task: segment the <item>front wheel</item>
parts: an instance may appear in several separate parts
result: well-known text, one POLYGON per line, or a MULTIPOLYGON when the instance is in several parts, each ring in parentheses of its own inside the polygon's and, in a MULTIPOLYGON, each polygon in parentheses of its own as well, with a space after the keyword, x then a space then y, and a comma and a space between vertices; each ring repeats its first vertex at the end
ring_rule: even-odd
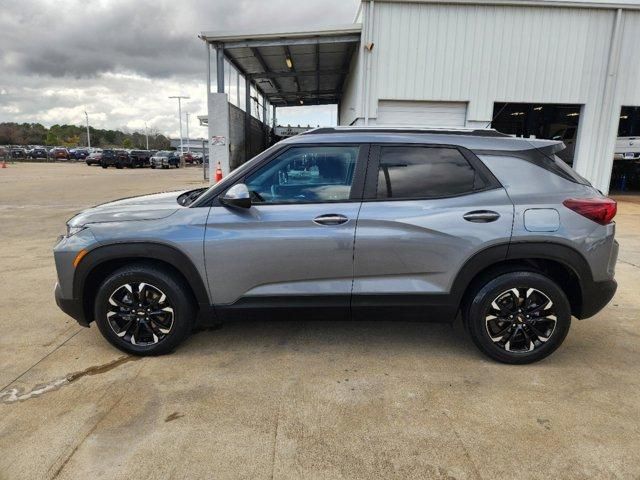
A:
POLYGON ((563 290, 553 281, 542 274, 524 271, 503 274, 489 281, 477 291, 467 309, 465 319, 471 338, 479 349, 494 360, 511 364, 526 364, 541 360, 555 351, 563 342, 568 332, 571 321, 571 314, 569 302, 563 290))
POLYGON ((98 290, 95 303, 95 319, 100 332, 112 345, 125 352, 137 355, 158 355, 170 352, 188 336, 192 329, 195 316, 195 310, 189 293, 171 273, 155 266, 144 264, 135 264, 120 269, 107 277, 98 290))

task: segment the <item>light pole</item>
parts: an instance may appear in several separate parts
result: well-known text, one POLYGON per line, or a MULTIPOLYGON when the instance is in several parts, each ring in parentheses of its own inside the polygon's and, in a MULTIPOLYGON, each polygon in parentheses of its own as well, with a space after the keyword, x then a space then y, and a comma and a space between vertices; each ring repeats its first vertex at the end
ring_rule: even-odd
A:
POLYGON ((168 98, 173 99, 178 99, 179 118, 180 132, 180 154, 182 157, 183 153, 183 136, 182 125, 181 104, 181 100, 184 99, 188 99, 191 97, 187 96, 171 96, 168 98))
POLYGON ((90 134, 89 125, 88 114, 85 110, 86 123, 87 137, 88 150, 89 149, 91 148, 90 139, 90 134))
POLYGON ((146 149, 148 152, 149 148, 149 143, 148 132, 147 123, 145 120, 145 129, 146 145, 146 149))
POLYGON ((189 119, 190 113, 188 112, 186 112, 186 128, 187 148, 187 152, 190 152, 190 147, 189 128, 189 119))

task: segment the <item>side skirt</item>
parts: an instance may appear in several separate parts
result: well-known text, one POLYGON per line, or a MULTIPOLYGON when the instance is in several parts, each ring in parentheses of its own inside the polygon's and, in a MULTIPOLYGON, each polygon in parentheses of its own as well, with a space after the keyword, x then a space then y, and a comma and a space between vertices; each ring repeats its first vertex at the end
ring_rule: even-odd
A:
POLYGON ((442 322, 452 322, 459 308, 453 303, 451 295, 397 295, 374 295, 296 296, 258 297, 245 297, 232 304, 215 306, 215 315, 219 321, 266 320, 352 320, 365 321, 378 320, 387 321, 392 320, 442 322))

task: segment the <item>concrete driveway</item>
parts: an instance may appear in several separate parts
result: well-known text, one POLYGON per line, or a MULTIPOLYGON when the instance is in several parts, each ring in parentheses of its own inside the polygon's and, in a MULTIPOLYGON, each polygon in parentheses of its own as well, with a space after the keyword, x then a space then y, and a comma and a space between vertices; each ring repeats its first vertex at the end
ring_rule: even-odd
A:
POLYGON ((640 478, 640 203, 632 198, 620 202, 617 220, 621 249, 617 277, 621 288, 611 304, 593 320, 575 321, 564 346, 545 361, 531 366, 512 367, 491 362, 479 354, 458 326, 384 322, 305 322, 293 317, 275 323, 255 322, 224 325, 223 329, 198 332, 171 356, 139 359, 127 356, 107 345, 95 327, 83 329, 57 309, 53 300, 54 268, 51 249, 65 222, 76 210, 115 198, 201 184, 201 170, 107 170, 81 165, 19 164, 0 172, 0 479, 71 478, 112 479, 221 478, 361 478, 485 478, 640 478))

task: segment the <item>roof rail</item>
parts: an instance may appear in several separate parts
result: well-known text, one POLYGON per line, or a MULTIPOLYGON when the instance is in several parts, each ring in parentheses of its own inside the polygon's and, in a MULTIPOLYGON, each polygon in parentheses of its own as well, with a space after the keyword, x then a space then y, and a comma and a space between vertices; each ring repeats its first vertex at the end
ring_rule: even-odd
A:
POLYGON ((322 127, 314 129, 301 133, 301 135, 355 132, 360 133, 407 133, 430 134, 463 135, 472 136, 501 137, 508 137, 510 136, 491 128, 475 128, 453 127, 412 126, 338 126, 334 127, 322 127))

